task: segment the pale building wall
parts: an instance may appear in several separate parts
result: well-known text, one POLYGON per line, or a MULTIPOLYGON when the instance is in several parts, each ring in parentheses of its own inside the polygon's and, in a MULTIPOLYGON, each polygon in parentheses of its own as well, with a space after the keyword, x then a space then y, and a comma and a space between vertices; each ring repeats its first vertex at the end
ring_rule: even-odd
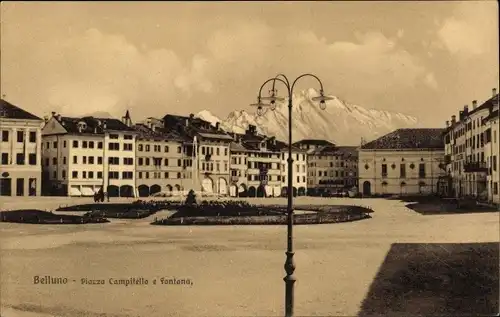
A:
POLYGON ((359 150, 358 172, 359 176, 359 192, 367 194, 365 182, 370 183, 370 190, 371 194, 401 194, 405 195, 420 194, 428 194, 437 192, 437 185, 439 176, 445 175, 445 172, 439 167, 443 160, 445 150, 425 151, 426 150, 404 151, 378 150, 359 150), (425 177, 419 178, 419 164, 425 164, 425 177), (400 177, 400 164, 405 164, 406 168, 406 177, 400 177), (382 176, 382 164, 387 164, 387 176, 382 176), (424 186, 419 185, 420 182, 425 182, 424 186), (413 162, 414 168, 409 167, 413 162), (400 186, 403 181, 406 185, 400 186), (391 168, 394 163, 395 169, 391 168), (382 185, 384 181, 387 185, 382 185))
MULTIPOLYGON (((307 192, 307 173, 308 169, 307 164, 307 154, 303 151, 292 151, 293 167, 293 177, 292 181, 293 187, 297 188, 297 190, 302 187, 304 188, 305 192, 307 192)), ((288 176, 287 178, 288 170, 288 161, 287 163, 288 155, 288 151, 281 153, 282 177, 282 182, 281 187, 288 187, 288 176)))
POLYGON ((230 172, 229 168, 230 162, 230 142, 220 141, 216 141, 200 140, 198 152, 199 179, 203 190, 221 194, 222 195, 229 195, 230 172), (208 153, 211 153, 209 161, 205 158, 208 153))
POLYGON ((247 173, 247 153, 242 151, 235 151, 231 150, 230 165, 230 174, 231 172, 230 180, 229 195, 233 197, 238 196, 240 192, 247 192, 248 188, 247 173))
POLYGON ((136 170, 136 187, 138 190, 140 185, 145 185, 149 187, 156 185, 160 187, 162 192, 177 191, 190 187, 192 182, 191 157, 187 157, 185 153, 183 143, 170 140, 136 140, 136 158, 135 162, 136 170), (154 158, 160 159, 161 164, 156 167, 154 158), (186 164, 186 170, 182 167, 186 164))
POLYGON ((14 196, 20 195, 25 196, 41 195, 41 162, 42 158, 41 143, 42 140, 41 133, 42 120, 22 120, 18 119, 0 118, 0 131, 8 131, 8 140, 3 142, 0 138, 0 152, 7 156, 7 162, 0 162, 0 166, 1 170, 0 177, 11 184, 11 195, 14 196), (23 132, 23 142, 18 142, 17 135, 18 131, 23 132), (25 163, 17 162, 17 153, 22 154, 25 163), (20 186, 22 181, 22 191, 17 189, 18 179, 22 179, 19 183, 20 186), (32 132, 35 139, 30 140, 30 133, 32 132))

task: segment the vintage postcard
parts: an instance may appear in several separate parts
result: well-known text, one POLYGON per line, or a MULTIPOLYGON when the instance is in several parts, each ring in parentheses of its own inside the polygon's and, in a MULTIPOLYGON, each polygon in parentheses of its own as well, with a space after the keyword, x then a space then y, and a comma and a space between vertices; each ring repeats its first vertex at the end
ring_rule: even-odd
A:
POLYGON ((1 3, 0 202, 0 317, 24 317, 371 316, 499 316, 500 173, 499 56, 498 1, 364 1, 50 2, 5 1, 1 3))

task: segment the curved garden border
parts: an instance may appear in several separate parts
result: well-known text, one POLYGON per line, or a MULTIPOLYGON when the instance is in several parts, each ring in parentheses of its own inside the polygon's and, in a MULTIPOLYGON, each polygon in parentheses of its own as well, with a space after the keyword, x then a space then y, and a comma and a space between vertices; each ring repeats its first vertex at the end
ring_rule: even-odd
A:
MULTIPOLYGON (((151 225, 167 225, 171 226, 180 225, 282 225, 287 224, 286 206, 272 205, 270 206, 243 206, 247 209, 253 209, 257 214, 259 211, 265 215, 245 215, 246 211, 240 216, 233 215, 229 216, 223 215, 223 209, 220 210, 222 215, 212 216, 198 216, 200 215, 188 216, 185 211, 183 216, 176 216, 175 214, 168 218, 154 221, 151 225), (281 214, 265 214, 266 211, 278 212, 281 214)), ((294 224, 299 225, 321 224, 332 223, 347 222, 371 218, 370 214, 374 210, 359 206, 319 205, 303 205, 299 206, 295 206, 294 210, 312 211, 310 213, 298 214, 294 214, 294 224)), ((195 206, 195 212, 202 208, 202 206, 195 206)))

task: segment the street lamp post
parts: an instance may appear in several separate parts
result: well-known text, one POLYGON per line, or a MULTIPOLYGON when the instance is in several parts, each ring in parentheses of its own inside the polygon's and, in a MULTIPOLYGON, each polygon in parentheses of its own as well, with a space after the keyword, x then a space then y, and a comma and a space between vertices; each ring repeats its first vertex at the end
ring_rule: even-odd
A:
POLYGON ((295 85, 299 79, 306 77, 312 77, 316 79, 320 86, 320 96, 313 97, 312 100, 320 102, 320 107, 323 111, 326 107, 326 100, 333 99, 324 95, 323 85, 320 79, 315 75, 307 73, 299 76, 291 83, 285 75, 280 74, 265 81, 260 88, 256 104, 251 105, 257 107, 257 115, 263 115, 265 111, 264 109, 268 107, 272 110, 276 110, 276 101, 284 101, 284 98, 278 97, 275 87, 276 81, 285 85, 288 95, 288 156, 287 160, 288 166, 288 170, 287 205, 287 243, 286 260, 284 266, 287 275, 283 279, 285 282, 285 317, 293 317, 294 297, 294 284, 296 279, 293 274, 295 270, 293 243, 293 220, 294 216, 293 207, 293 169, 292 146, 292 120, 293 92, 295 85), (272 89, 269 97, 262 97, 262 90, 266 84, 272 82, 272 89), (261 102, 264 100, 271 102, 269 104, 261 102))

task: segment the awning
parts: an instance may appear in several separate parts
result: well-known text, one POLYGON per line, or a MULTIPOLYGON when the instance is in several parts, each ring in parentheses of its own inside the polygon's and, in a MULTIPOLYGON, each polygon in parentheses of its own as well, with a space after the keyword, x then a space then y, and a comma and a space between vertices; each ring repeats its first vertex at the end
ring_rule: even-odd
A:
POLYGON ((272 196, 273 194, 273 187, 266 185, 265 187, 265 191, 267 196, 272 196))
POLYGON ((71 186, 69 191, 69 195, 72 196, 81 196, 82 194, 79 188, 79 186, 71 186))
POLYGON ((82 186, 81 189, 81 194, 84 196, 92 196, 94 195, 94 191, 92 187, 93 186, 82 186))

